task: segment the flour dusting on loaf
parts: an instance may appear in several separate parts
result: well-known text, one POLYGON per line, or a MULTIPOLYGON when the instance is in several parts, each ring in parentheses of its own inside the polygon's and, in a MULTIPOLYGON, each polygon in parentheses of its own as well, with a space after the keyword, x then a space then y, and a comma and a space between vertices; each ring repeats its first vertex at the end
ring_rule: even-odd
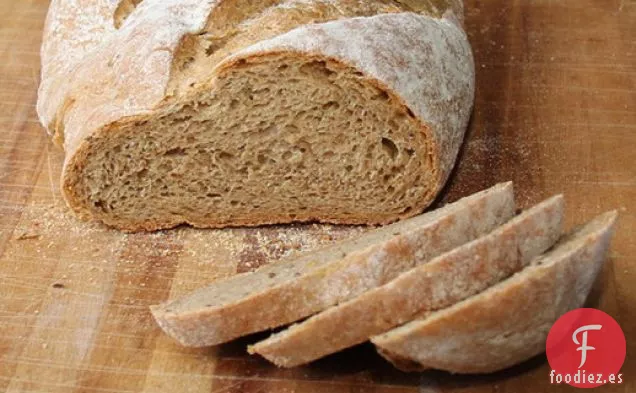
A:
POLYGON ((38 104, 40 119, 66 151, 61 191, 75 214, 129 231, 169 228, 184 223, 199 227, 217 227, 311 221, 352 224, 384 224, 418 214, 429 205, 444 184, 454 164, 472 108, 474 89, 473 59, 468 41, 458 22, 461 8, 454 2, 439 0, 422 3, 378 0, 286 1, 207 0, 123 0, 119 2, 60 0, 52 3, 43 44, 43 69, 38 104))

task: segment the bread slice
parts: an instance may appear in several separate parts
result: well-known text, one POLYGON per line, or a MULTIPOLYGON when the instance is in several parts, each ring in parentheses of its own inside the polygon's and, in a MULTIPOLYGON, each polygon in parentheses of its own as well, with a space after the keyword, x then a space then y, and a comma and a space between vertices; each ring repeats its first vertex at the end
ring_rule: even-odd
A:
POLYGON ((568 311, 582 306, 601 268, 606 256, 617 215, 616 211, 602 215, 580 229, 565 237, 549 252, 535 259, 530 266, 508 279, 476 295, 443 310, 435 312, 422 319, 416 320, 372 339, 378 350, 384 357, 403 370, 417 370, 432 368, 458 373, 489 373, 510 367, 544 351, 546 338, 550 328, 559 317, 568 311))
POLYGON ((304 364, 346 348, 366 341, 372 336, 383 333, 410 320, 423 311, 444 308, 481 291, 520 270, 534 258, 544 252, 554 244, 561 235, 564 202, 562 196, 556 196, 526 211, 490 233, 405 272, 390 282, 339 305, 328 309, 298 324, 292 326, 249 348, 250 353, 257 353, 281 367, 292 367, 304 364))
POLYGON ((186 223, 202 228, 310 221, 357 224, 384 224, 419 214, 434 200, 454 165, 471 112, 474 95, 474 67, 470 44, 455 15, 463 9, 457 0, 398 1, 388 0, 266 0, 202 0, 127 1, 116 9, 118 2, 89 0, 82 8, 69 1, 52 2, 43 45, 43 71, 38 104, 40 119, 67 151, 62 180, 64 197, 75 213, 127 231, 165 229, 186 223))
POLYGON ((306 255, 266 266, 254 272, 242 274, 218 281, 185 297, 150 308, 159 325, 170 335, 186 346, 204 346, 222 343, 241 336, 294 322, 388 282, 402 272, 482 235, 505 222, 514 215, 514 200, 512 183, 500 184, 429 213, 367 232, 361 236, 306 255))

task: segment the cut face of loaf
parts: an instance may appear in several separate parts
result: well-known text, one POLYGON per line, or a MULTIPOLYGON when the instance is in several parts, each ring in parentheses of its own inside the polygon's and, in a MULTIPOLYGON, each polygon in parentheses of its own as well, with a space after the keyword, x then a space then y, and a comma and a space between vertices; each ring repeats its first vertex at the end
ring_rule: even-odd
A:
POLYGON ((380 334, 409 321, 422 312, 447 307, 479 292, 520 270, 534 258, 552 246, 561 235, 564 202, 562 196, 556 196, 523 213, 486 235, 463 245, 429 261, 417 261, 420 265, 406 272, 384 285, 366 292, 357 297, 319 313, 250 347, 250 353, 257 353, 281 367, 295 367, 366 341, 372 336, 380 334))
MULTIPOLYGON (((77 69, 70 87, 43 79, 39 109, 42 120, 63 140, 67 154, 62 181, 65 198, 76 213, 125 230, 153 230, 188 223, 202 228, 307 221, 360 224, 381 224, 416 215, 429 205, 444 184, 454 164, 472 108, 474 89, 474 66, 468 39, 451 14, 444 18, 399 11, 413 7, 379 2, 340 1, 349 5, 325 4, 311 8, 306 1, 268 9, 263 2, 252 20, 237 19, 236 25, 224 27, 221 32, 193 17, 183 22, 189 31, 176 29, 183 14, 204 12, 200 1, 168 1, 189 10, 174 14, 160 2, 142 2, 96 52, 90 63, 77 69), (173 18, 157 43, 153 34, 163 17, 173 18), (290 28, 254 42, 255 35, 277 29, 279 25, 290 28), (197 30, 213 43, 201 53, 197 30), (298 18, 307 22, 294 27, 288 10, 297 8, 298 18), (239 35, 223 33, 244 29, 239 35), (340 9, 348 10, 344 16, 334 11, 340 9), (337 20, 311 24, 329 18, 337 20)), ((210 10, 209 22, 222 24, 221 10, 210 10)))
POLYGON ((361 236, 306 255, 272 264, 255 271, 220 280, 185 297, 151 308, 156 321, 167 333, 186 346, 202 346, 219 344, 252 333, 292 323, 386 283, 404 271, 489 232, 514 216, 514 203, 512 183, 496 186, 429 213, 367 232, 361 236))
POLYGON ((531 265, 512 277, 474 296, 443 310, 435 312, 372 339, 381 355, 405 371, 432 368, 458 373, 489 373, 510 367, 543 352, 549 329, 560 316, 573 309, 583 306, 606 256, 617 215, 615 211, 603 215, 565 237, 550 251, 534 260, 531 265))
POLYGON ((77 203, 89 208, 90 214, 109 224, 127 229, 169 227, 185 222, 199 227, 261 224, 315 220, 338 223, 384 223, 419 212, 434 198, 439 168, 433 159, 436 148, 431 144, 430 134, 395 97, 367 82, 352 68, 320 58, 280 55, 255 59, 248 64, 237 65, 216 82, 215 93, 198 98, 165 117, 130 124, 108 133, 107 137, 93 140, 90 145, 90 159, 82 162, 82 169, 68 178, 67 189, 77 203))

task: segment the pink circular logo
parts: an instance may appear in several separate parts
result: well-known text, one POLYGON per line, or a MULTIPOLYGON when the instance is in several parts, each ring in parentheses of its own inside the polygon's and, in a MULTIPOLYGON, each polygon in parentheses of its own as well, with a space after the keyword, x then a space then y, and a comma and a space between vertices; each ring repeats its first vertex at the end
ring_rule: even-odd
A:
POLYGON ((552 383, 565 383, 575 387, 584 388, 592 388, 609 383, 614 384, 622 383, 622 374, 619 373, 626 357, 626 342, 624 334, 620 326, 611 316, 597 309, 581 308, 570 311, 557 320, 548 334, 546 345, 546 354, 550 365, 552 369, 550 377, 552 383))

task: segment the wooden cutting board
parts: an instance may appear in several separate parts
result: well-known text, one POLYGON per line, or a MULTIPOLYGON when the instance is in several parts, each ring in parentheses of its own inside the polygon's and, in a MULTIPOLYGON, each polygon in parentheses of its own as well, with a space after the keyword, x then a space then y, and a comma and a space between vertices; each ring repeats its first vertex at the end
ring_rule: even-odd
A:
MULTIPOLYGON (((360 346, 302 368, 280 371, 259 358, 245 355, 247 339, 214 348, 199 350, 184 349, 162 334, 151 319, 147 306, 174 297, 219 278, 246 271, 282 257, 317 247, 365 229, 311 225, 204 231, 186 228, 150 234, 125 235, 94 224, 79 223, 65 209, 58 186, 63 154, 50 143, 38 122, 34 106, 38 82, 40 37, 48 2, 43 0, 0 1, 0 391, 15 392, 312 392, 529 392, 574 390, 549 385, 549 368, 543 355, 511 370, 488 376, 454 376, 439 372, 404 374, 396 371, 378 357, 370 346, 360 346)), ((439 202, 452 201, 500 181, 514 180, 521 208, 556 193, 566 194, 569 225, 582 222, 606 210, 619 209, 621 217, 609 260, 590 302, 614 316, 623 327, 628 341, 628 362, 623 366, 625 384, 602 387, 601 391, 636 392, 635 342, 636 338, 636 202, 636 2, 632 0, 470 0, 466 3, 468 32, 474 48, 478 73, 476 108, 461 160, 439 202)))

